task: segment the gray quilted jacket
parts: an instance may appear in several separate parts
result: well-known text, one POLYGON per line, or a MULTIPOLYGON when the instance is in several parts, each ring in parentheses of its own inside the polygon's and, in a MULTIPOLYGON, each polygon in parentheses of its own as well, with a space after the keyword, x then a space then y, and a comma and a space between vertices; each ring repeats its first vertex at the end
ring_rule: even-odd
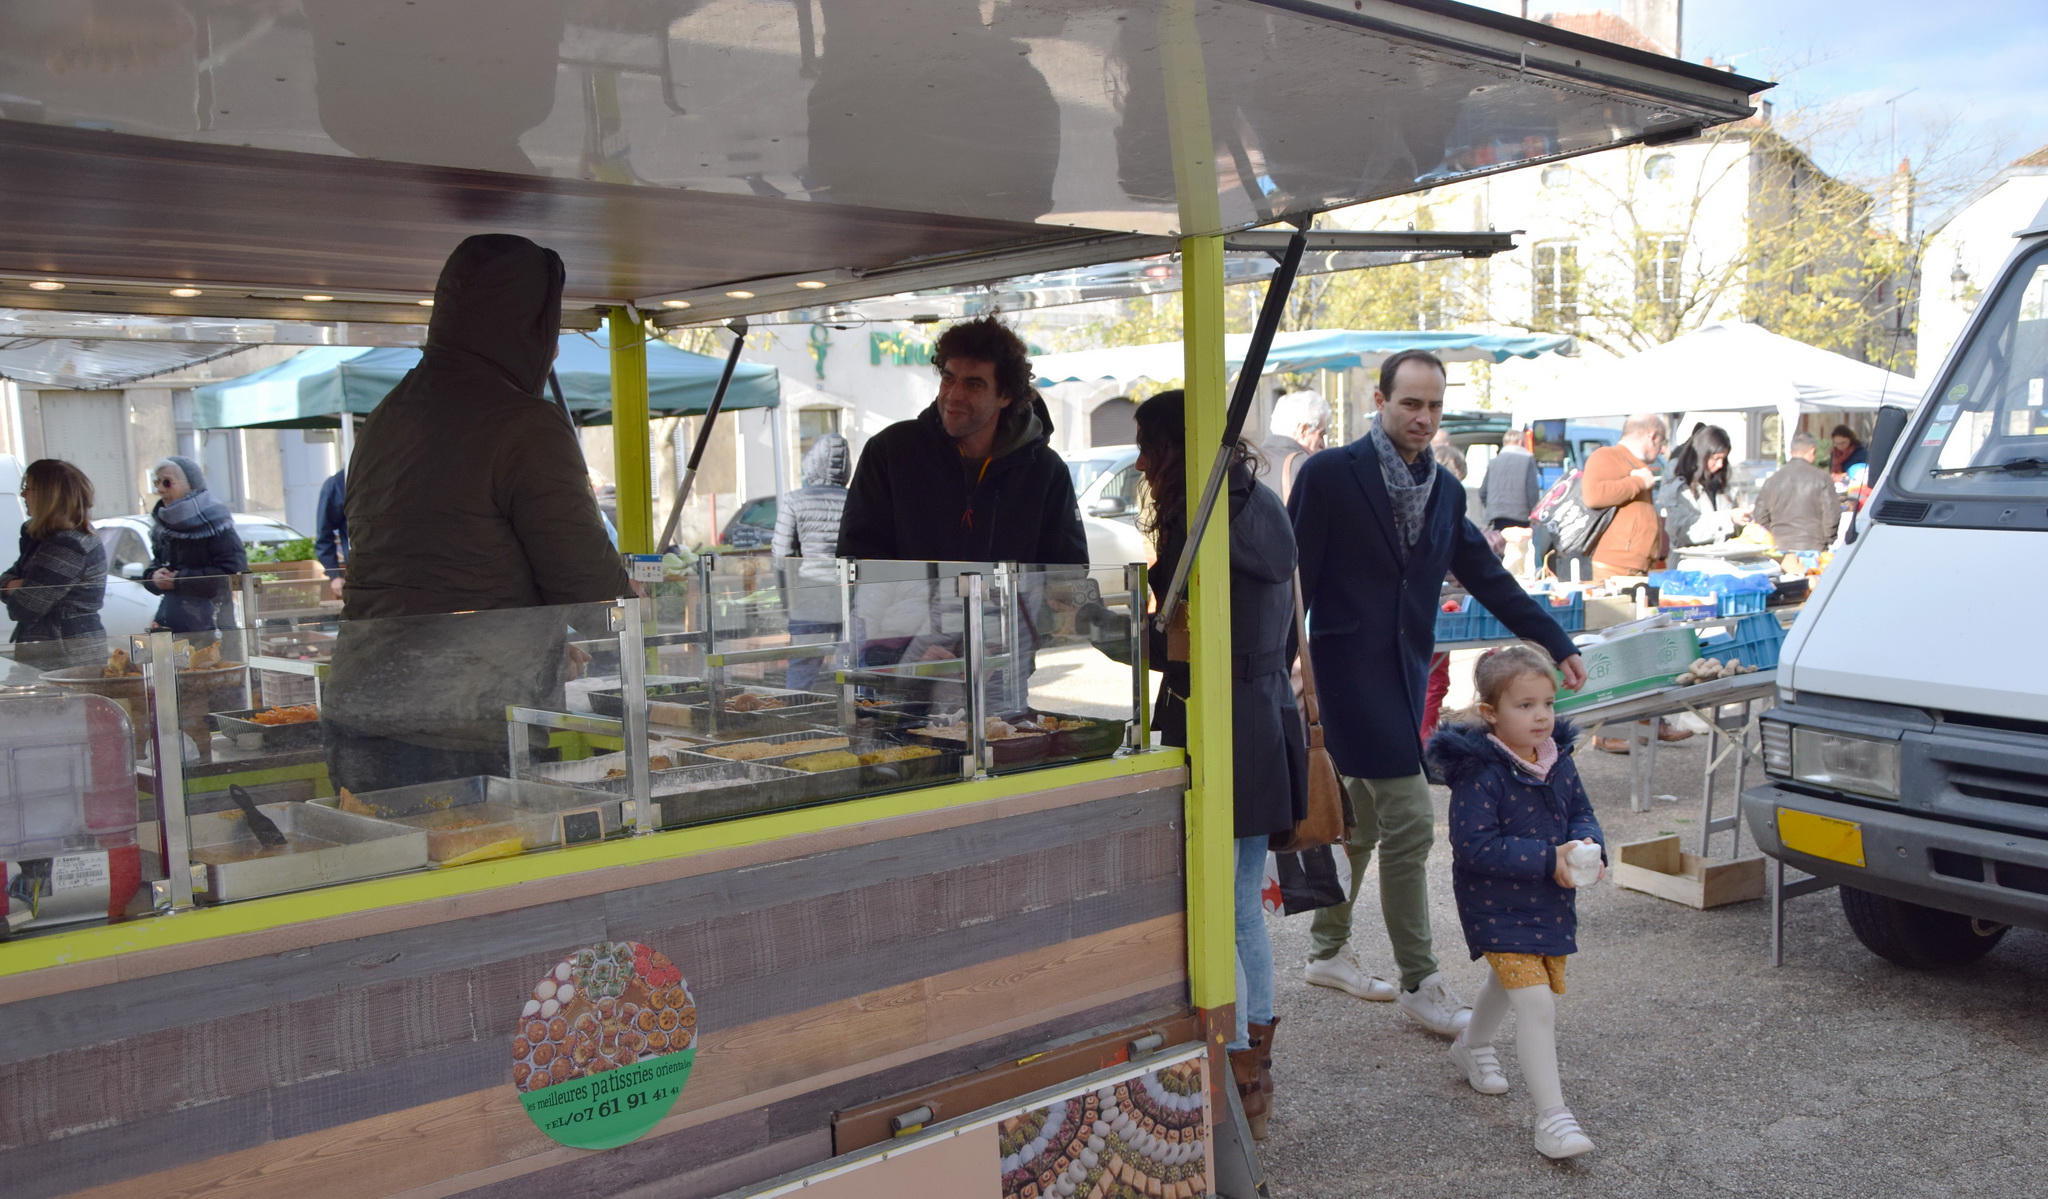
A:
MULTIPOLYGON (((852 472, 849 444, 843 436, 828 434, 819 437, 805 454, 801 466, 804 486, 780 496, 772 550, 776 558, 800 558, 829 561, 836 557, 841 519, 848 493, 847 484, 852 472)), ((802 568, 792 580, 790 614, 793 619, 832 622, 840 617, 840 605, 835 591, 837 572, 817 567, 802 568)))

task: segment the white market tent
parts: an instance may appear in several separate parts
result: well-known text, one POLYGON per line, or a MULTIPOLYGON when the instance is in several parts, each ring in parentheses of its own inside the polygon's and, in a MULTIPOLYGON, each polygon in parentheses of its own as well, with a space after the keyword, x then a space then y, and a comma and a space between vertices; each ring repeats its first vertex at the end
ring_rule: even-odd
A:
MULTIPOLYGON (((1275 334, 1264 368, 1269 374, 1373 367, 1394 353, 1410 348, 1428 349, 1446 361, 1503 361, 1516 356, 1533 358, 1545 352, 1568 353, 1575 347, 1573 337, 1548 334, 1478 334, 1410 331, 1306 330, 1275 334)), ((1185 371, 1183 343, 1177 341, 1033 356, 1033 367, 1039 386, 1049 386, 1067 382, 1149 379, 1162 382, 1181 378, 1185 371)), ((1249 333, 1225 336, 1226 371, 1235 372, 1241 365, 1250 341, 1249 333)))
POLYGON ((1752 323, 1717 322, 1629 358, 1589 364, 1564 386, 1516 402, 1516 424, 1540 419, 1613 417, 1638 412, 1779 412, 1789 428, 1802 412, 1873 411, 1881 405, 1912 407, 1922 398, 1920 382, 1768 331, 1752 323))

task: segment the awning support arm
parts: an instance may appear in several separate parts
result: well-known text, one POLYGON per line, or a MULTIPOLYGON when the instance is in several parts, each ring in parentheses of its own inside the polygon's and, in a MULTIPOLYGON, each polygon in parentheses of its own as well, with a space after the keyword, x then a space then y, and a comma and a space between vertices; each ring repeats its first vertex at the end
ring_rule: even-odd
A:
POLYGON ((1227 475, 1233 449, 1239 439, 1269 351, 1307 243, 1307 231, 1298 229, 1290 238, 1266 292, 1228 410, 1223 437, 1207 479, 1175 571, 1154 618, 1157 629, 1165 632, 1183 593, 1217 499, 1227 475))
POLYGON ((676 534, 684 506, 692 491, 694 480, 744 345, 749 323, 743 316, 729 321, 726 327, 734 334, 735 339, 726 359, 719 381, 698 431, 684 471, 678 482, 677 493, 659 539, 656 543, 656 552, 667 553, 676 534))

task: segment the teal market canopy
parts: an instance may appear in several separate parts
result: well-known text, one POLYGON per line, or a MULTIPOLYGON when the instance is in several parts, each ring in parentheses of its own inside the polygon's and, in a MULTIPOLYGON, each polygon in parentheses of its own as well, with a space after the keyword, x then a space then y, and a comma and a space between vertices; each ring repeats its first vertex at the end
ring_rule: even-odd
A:
MULTIPOLYGON (((1504 361, 1511 357, 1533 358, 1544 353, 1572 354, 1577 346, 1571 336, 1548 334, 1493 334, 1404 331, 1309 330, 1276 334, 1264 365, 1266 373, 1294 373, 1376 366, 1386 358, 1405 349, 1426 349, 1447 361, 1504 361)), ((1148 379, 1164 382, 1184 375, 1183 344, 1179 341, 1036 356, 1032 363, 1039 386, 1078 381, 1148 379)), ((1241 366, 1251 335, 1233 334, 1225 337, 1226 370, 1234 371, 1241 366)))
MULTIPOLYGON (((278 365, 233 380, 195 388, 197 428, 334 428, 339 413, 369 414, 421 358, 420 349, 313 347, 278 365)), ((650 415, 661 416, 695 415, 707 410, 724 362, 653 340, 646 347, 650 415)), ((611 403, 610 354, 602 331, 594 335, 564 334, 555 367, 566 401, 581 424, 609 424, 611 403)), ((723 405, 726 409, 767 408, 779 405, 780 379, 775 367, 742 361, 737 367, 723 405)))

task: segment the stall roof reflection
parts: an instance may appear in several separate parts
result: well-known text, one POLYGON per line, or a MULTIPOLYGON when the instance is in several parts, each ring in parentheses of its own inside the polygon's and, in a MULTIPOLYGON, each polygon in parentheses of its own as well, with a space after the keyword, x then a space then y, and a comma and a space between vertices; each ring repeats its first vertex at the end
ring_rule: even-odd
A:
POLYGON ((732 281, 971 254, 1094 229, 1159 235, 1218 232, 1424 187, 1435 181, 1689 131, 1749 114, 1754 80, 1435 0, 1151 2, 904 0, 883 7, 846 0, 653 0, 637 7, 554 0, 280 0, 279 4, 86 6, 30 0, 0 11, 0 151, 12 168, 1 182, 0 270, 245 280, 326 289, 426 294, 446 248, 468 231, 516 230, 564 247, 572 300, 613 303, 732 281))

